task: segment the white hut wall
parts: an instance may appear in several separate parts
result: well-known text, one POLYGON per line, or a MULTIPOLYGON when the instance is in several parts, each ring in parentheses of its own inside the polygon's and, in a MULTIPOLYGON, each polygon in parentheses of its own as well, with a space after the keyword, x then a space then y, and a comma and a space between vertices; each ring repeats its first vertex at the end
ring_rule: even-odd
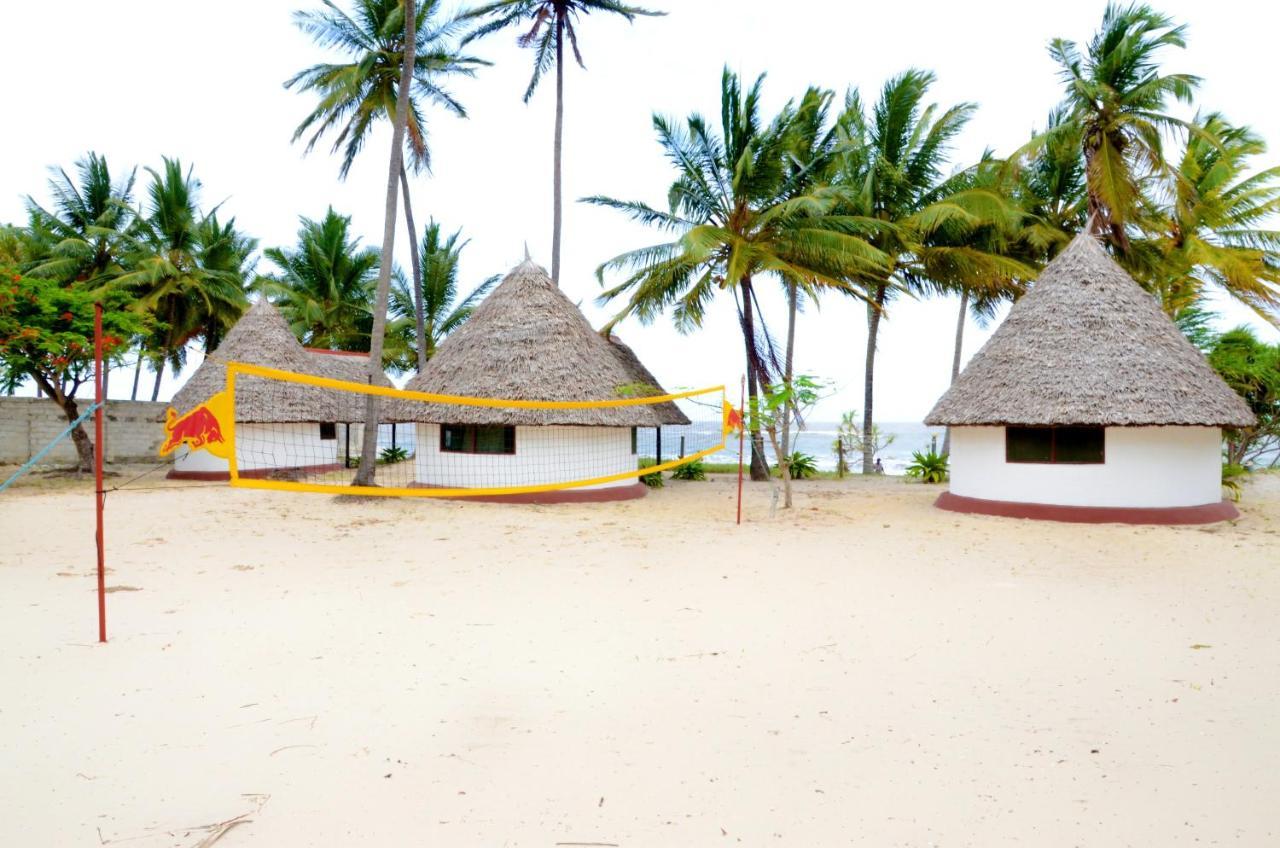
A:
POLYGON ((1055 464, 1006 462, 1004 426, 964 427, 952 427, 951 490, 956 495, 990 500, 1071 506, 1117 507, 1182 507, 1216 503, 1221 500, 1221 429, 1197 426, 1107 427, 1105 435, 1105 462, 1098 464, 1055 464))
MULTIPOLYGON (((261 424, 236 423, 237 466, 240 472, 274 469, 304 468, 330 466, 338 462, 338 439, 321 439, 320 426, 314 422, 261 424)), ((175 470, 179 472, 229 472, 228 461, 201 450, 189 452, 175 461, 175 470)), ((341 426, 337 433, 341 437, 341 426)))
MULTIPOLYGON (((488 454, 440 451, 440 424, 418 424, 415 475, 417 484, 437 487, 478 488, 521 486, 561 483, 607 476, 637 470, 637 456, 631 452, 631 429, 623 427, 547 426, 516 426, 514 454, 488 454)), ((634 485, 639 480, 632 478, 581 488, 603 488, 634 485)))

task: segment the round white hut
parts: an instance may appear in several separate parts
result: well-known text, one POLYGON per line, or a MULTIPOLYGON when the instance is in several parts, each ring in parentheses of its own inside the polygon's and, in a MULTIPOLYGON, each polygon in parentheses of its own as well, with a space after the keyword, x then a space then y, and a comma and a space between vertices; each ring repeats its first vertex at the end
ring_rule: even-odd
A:
POLYGON ((1051 262, 926 418, 926 424, 951 426, 951 486, 937 506, 957 511, 1070 521, 1152 523, 1204 523, 1237 516, 1234 506, 1221 498, 1222 428, 1251 425, 1255 418, 1243 400, 1225 384, 1150 296, 1110 258, 1096 238, 1081 234, 1051 262))
MULTIPOLYGON (((334 422, 340 418, 333 392, 291 383, 243 378, 237 381, 236 402, 237 466, 244 476, 262 476, 286 470, 332 470, 340 467, 334 422)), ((264 299, 254 304, 228 333, 220 345, 202 363, 173 398, 170 404, 180 418, 226 387, 226 361, 238 361, 300 373, 318 373, 317 364, 298 341, 277 309, 264 299)), ((172 478, 224 480, 229 476, 228 462, 205 451, 181 452, 168 475, 172 478)))
MULTIPOLYGON (((507 276, 477 308, 469 320, 443 341, 423 372, 408 382, 408 390, 463 396, 542 401, 616 400, 625 397, 665 393, 627 347, 602 338, 541 267, 527 260, 507 276)), ((417 485, 454 488, 503 488, 593 479, 637 470, 637 428, 690 423, 674 403, 590 409, 547 410, 402 402, 396 409, 397 420, 417 423, 415 474, 417 485)), ((613 500, 642 496, 647 489, 634 478, 516 498, 530 500, 613 500)))

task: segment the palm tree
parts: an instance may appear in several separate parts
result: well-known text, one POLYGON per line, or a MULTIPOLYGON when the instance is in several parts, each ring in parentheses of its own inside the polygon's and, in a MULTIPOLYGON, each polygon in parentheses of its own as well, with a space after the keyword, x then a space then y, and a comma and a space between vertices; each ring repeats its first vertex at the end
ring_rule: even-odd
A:
POLYGON ((157 324, 149 348, 156 374, 151 400, 157 399, 166 361, 177 371, 185 364, 186 346, 192 339, 204 336, 206 353, 247 308, 248 257, 256 247, 256 241, 236 234, 233 219, 224 226, 218 223, 215 210, 207 215, 200 212, 198 199, 201 186, 189 167, 184 173, 180 160, 164 158, 162 170, 147 169, 153 180, 148 189, 148 214, 136 217, 132 250, 127 259, 130 270, 115 281, 136 293, 140 307, 153 313, 157 324))
POLYGON ((1244 304, 1273 324, 1280 324, 1280 232, 1266 226, 1280 210, 1280 166, 1255 171, 1252 160, 1266 152, 1265 141, 1249 128, 1233 126, 1221 115, 1214 113, 1196 120, 1171 174, 1155 183, 1150 193, 1154 196, 1144 238, 1135 240, 1131 254, 1138 279, 1158 297, 1167 313, 1176 319, 1182 312, 1201 303, 1206 293, 1215 288, 1244 304))
MULTIPOLYGON (((294 131, 294 142, 310 133, 306 148, 309 153, 325 133, 336 132, 331 152, 341 152, 340 177, 344 180, 375 125, 382 119, 392 119, 404 58, 405 20, 402 0, 356 0, 351 15, 342 11, 330 0, 323 0, 324 9, 294 13, 297 25, 321 47, 338 49, 350 55, 349 62, 316 64, 286 81, 284 87, 314 92, 320 97, 315 108, 294 131)), ((476 69, 489 63, 454 51, 450 43, 462 27, 457 18, 441 18, 442 0, 425 0, 417 6, 414 25, 413 78, 409 97, 406 129, 409 167, 416 173, 430 169, 431 161, 423 110, 433 104, 457 116, 466 117, 466 109, 441 83, 442 77, 474 75, 476 69)), ((419 239, 413 218, 407 169, 402 166, 399 178, 404 201, 410 245, 416 245, 419 239)), ((411 256, 415 276, 419 275, 416 252, 411 256)), ((425 351, 419 351, 419 369, 425 362, 425 351)))
POLYGON ((464 39, 463 44, 510 26, 529 27, 518 39, 519 47, 534 49, 534 69, 523 99, 528 104, 543 75, 554 61, 556 70, 556 110, 553 149, 553 205, 552 280, 558 285, 559 280, 562 224, 562 165, 564 52, 566 39, 580 68, 585 68, 578 46, 575 19, 596 12, 619 14, 632 23, 637 16, 660 16, 666 13, 626 5, 616 0, 493 0, 465 13, 463 19, 489 19, 464 39))
POLYGON ((359 239, 350 233, 351 217, 338 214, 330 207, 323 218, 317 221, 302 217, 295 248, 272 247, 264 251, 264 256, 279 269, 278 275, 266 278, 264 288, 304 345, 339 350, 364 351, 369 349, 375 280, 380 258, 376 250, 361 247, 359 239))
MULTIPOLYGON (((864 381, 863 433, 870 433, 874 425, 874 374, 879 327, 896 293, 931 294, 961 289, 998 291, 1014 280, 1035 274, 1023 263, 984 248, 981 239, 990 237, 990 229, 1005 231, 1020 222, 1020 212, 997 190, 942 175, 951 142, 967 123, 976 108, 964 102, 941 112, 924 101, 935 78, 931 72, 911 69, 889 80, 868 116, 856 91, 849 92, 840 122, 843 153, 836 177, 847 212, 878 223, 868 239, 887 259, 881 267, 856 279, 865 291, 868 329, 864 381)), ((874 473, 873 446, 864 439, 862 473, 874 473)))
POLYGON ((1050 43, 1049 52, 1060 67, 1060 75, 1066 87, 1065 106, 1071 119, 1063 125, 1063 131, 1079 133, 1085 166, 1089 214, 1096 232, 1104 235, 1120 253, 1128 252, 1129 242, 1125 225, 1132 223, 1140 205, 1140 184, 1145 177, 1164 170, 1161 133, 1187 124, 1165 111, 1171 98, 1189 103, 1200 78, 1186 74, 1161 75, 1157 56, 1165 47, 1185 47, 1185 28, 1143 3, 1122 7, 1109 2, 1100 28, 1082 53, 1076 42, 1058 38, 1050 43))
POLYGON ((440 342, 469 318, 477 305, 501 277, 490 276, 459 301, 458 272, 461 252, 468 242, 460 241, 461 229, 446 237, 442 237, 440 225, 433 218, 425 229, 420 251, 421 280, 417 292, 413 291, 414 286, 401 275, 396 280, 391 291, 390 312, 397 321, 390 335, 405 339, 405 350, 425 348, 428 360, 433 357, 440 342), (411 322, 418 301, 424 304, 426 334, 423 345, 418 345, 411 322))
MULTIPOLYGON (((882 265, 884 256, 853 231, 862 223, 854 216, 832 215, 838 196, 822 188, 804 194, 795 190, 794 177, 805 170, 789 168, 787 158, 796 111, 789 105, 770 126, 762 124, 759 108, 763 75, 744 94, 737 76, 726 69, 722 75, 720 136, 697 114, 690 115, 683 129, 657 114, 652 118, 661 147, 678 171, 668 193, 669 209, 663 212, 642 202, 593 197, 585 201, 613 208, 677 236, 673 241, 624 253, 604 263, 596 272, 602 283, 606 272, 625 269, 629 276, 599 297, 602 303, 627 295, 625 306, 606 326, 605 332, 631 314, 648 323, 670 306, 677 328, 688 333, 701 325, 706 308, 717 292, 728 289, 734 297, 743 337, 749 395, 754 409, 762 386, 778 370, 760 311, 754 283, 761 277, 773 277, 809 297, 824 289, 860 295, 848 279, 871 273, 882 265)), ((752 480, 769 479, 761 434, 757 426, 752 429, 752 480)))
MULTIPOLYGON (((389 159, 389 169, 384 216, 384 230, 371 333, 369 364, 369 384, 376 384, 383 373, 383 355, 397 211, 397 184, 403 165, 403 152, 409 112, 410 92, 415 72, 416 26, 415 0, 403 0, 404 47, 401 74, 397 89, 394 111, 392 147, 389 159)), ((360 465, 352 485, 373 486, 376 473, 377 439, 379 426, 379 405, 376 395, 367 395, 360 465)))
POLYGON ((127 232, 134 216, 132 205, 136 168, 119 180, 113 180, 105 157, 90 152, 75 163, 78 181, 71 178, 64 169, 58 168, 48 185, 54 200, 52 211, 47 211, 31 197, 26 198, 32 232, 44 234, 47 253, 29 270, 33 275, 100 286, 122 273, 121 260, 127 240, 127 232))

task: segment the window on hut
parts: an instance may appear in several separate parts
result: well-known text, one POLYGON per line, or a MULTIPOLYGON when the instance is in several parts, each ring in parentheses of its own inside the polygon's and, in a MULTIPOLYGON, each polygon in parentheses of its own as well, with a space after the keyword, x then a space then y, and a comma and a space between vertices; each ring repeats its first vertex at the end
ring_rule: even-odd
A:
POLYGON ((515 454, 515 427, 498 425, 441 425, 440 451, 445 452, 453 452, 491 454, 515 454))
POLYGON ((320 440, 336 440, 336 423, 332 422, 320 422, 319 426, 320 440))
POLYGON ((1032 427, 1024 426, 1009 426, 1005 428, 1006 442, 1006 462, 1011 463, 1093 464, 1105 463, 1105 427, 1097 426, 1032 427))
POLYGON ((635 456, 638 452, 638 427, 633 426, 630 431, 631 447, 631 454, 635 456))

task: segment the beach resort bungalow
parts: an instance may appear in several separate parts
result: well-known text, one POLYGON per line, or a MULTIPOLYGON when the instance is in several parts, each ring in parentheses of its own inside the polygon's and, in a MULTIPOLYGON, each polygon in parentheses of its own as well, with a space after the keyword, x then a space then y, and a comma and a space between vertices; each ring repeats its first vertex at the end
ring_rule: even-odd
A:
MULTIPOLYGON (((353 458, 358 458, 361 447, 367 395, 353 392, 332 392, 331 420, 321 425, 322 435, 327 439, 332 435, 336 441, 337 462, 346 467, 353 467, 353 458)), ((368 385, 368 352, 337 351, 317 348, 304 348, 311 363, 310 373, 346 382, 368 385)), ((413 446, 413 427, 403 428, 397 433, 396 425, 392 424, 386 433, 380 434, 390 446, 405 447, 411 454, 413 446)), ((378 385, 390 388, 395 386, 384 372, 380 372, 378 385)))
POLYGON ((1221 495, 1222 429, 1253 424, 1254 416, 1241 398, 1225 384, 1150 296, 1110 258, 1096 238, 1080 235, 1050 263, 925 419, 927 424, 951 426, 951 485, 937 506, 956 511, 1073 521, 1151 523, 1203 523, 1235 517, 1238 512, 1221 495))
MULTIPOLYGON (((334 393, 304 385, 253 378, 240 378, 236 393, 236 429, 238 470, 249 477, 290 470, 323 470, 340 468, 335 422, 343 417, 334 393)), ((321 371, 316 359, 303 348, 277 309, 264 299, 254 304, 227 334, 220 345, 202 363, 173 398, 170 405, 180 418, 225 388, 227 361, 238 361, 300 373, 316 374, 321 371)), ((226 480, 229 475, 228 462, 205 451, 180 452, 168 477, 183 479, 226 480)))
MULTIPOLYGON (((408 390, 442 394, 518 400, 557 401, 606 400, 665 393, 628 347, 603 338, 541 268, 528 259, 505 278, 477 308, 469 320, 445 339, 423 372, 408 382, 408 390)), ((396 405, 397 420, 417 424, 416 485, 456 488, 483 488, 539 485, 600 478, 637 470, 637 428, 690 423, 674 403, 586 409, 532 409, 405 402, 396 405)), ((615 500, 642 496, 646 488, 634 477, 548 493, 526 498, 533 500, 615 500)))

